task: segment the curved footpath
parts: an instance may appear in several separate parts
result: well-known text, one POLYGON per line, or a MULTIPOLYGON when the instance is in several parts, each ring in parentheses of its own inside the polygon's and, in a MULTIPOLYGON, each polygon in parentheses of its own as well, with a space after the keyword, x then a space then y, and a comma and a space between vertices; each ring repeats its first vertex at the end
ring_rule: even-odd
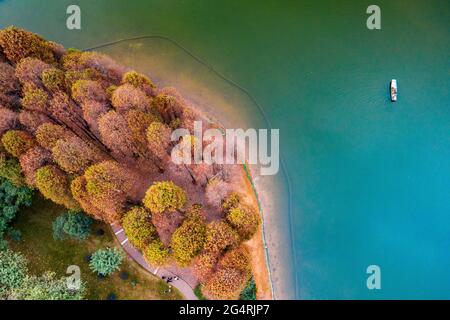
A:
POLYGON ((145 269, 150 272, 154 275, 162 279, 162 277, 178 277, 179 279, 174 281, 169 284, 176 287, 187 300, 198 300, 197 296, 195 295, 192 287, 183 279, 178 275, 164 268, 160 267, 154 267, 149 265, 145 260, 142 254, 135 248, 130 244, 126 236, 124 231, 121 226, 111 225, 111 227, 115 235, 125 252, 135 261, 145 269))

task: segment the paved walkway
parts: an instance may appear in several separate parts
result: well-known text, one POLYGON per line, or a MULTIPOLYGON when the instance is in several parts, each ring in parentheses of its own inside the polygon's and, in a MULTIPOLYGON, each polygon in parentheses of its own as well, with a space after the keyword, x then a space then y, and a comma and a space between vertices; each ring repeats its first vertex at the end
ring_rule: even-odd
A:
POLYGON ((174 281, 169 284, 176 287, 187 300, 199 300, 194 293, 192 287, 184 280, 178 275, 164 268, 160 267, 153 267, 148 264, 145 260, 142 254, 135 248, 130 244, 123 229, 119 226, 111 225, 112 229, 116 236, 116 237, 121 244, 125 252, 134 260, 140 265, 148 271, 157 276, 161 278, 164 276, 167 277, 178 277, 179 279, 174 281))

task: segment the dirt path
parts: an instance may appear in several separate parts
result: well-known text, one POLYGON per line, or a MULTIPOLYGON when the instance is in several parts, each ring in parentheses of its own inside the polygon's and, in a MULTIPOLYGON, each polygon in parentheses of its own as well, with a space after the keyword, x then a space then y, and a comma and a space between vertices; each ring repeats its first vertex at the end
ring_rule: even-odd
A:
POLYGON ((134 260, 144 268, 148 271, 162 279, 162 277, 178 277, 179 279, 172 282, 171 281, 171 285, 177 288, 185 298, 187 300, 199 300, 196 296, 193 291, 193 287, 191 285, 195 285, 191 279, 184 280, 181 273, 174 274, 173 270, 168 270, 165 268, 159 268, 151 266, 145 261, 141 253, 130 244, 121 226, 113 225, 111 227, 116 237, 126 253, 134 260), (187 283, 191 281, 191 284, 187 283))

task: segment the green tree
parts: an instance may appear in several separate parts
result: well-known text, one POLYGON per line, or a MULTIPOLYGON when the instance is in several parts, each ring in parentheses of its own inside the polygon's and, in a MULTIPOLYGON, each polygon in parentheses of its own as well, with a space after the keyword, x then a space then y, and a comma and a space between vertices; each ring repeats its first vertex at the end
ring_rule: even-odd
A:
POLYGON ((56 240, 63 240, 68 237, 77 240, 84 240, 90 235, 91 229, 92 219, 81 212, 75 211, 70 211, 63 214, 56 218, 52 225, 53 227, 53 238, 56 240))
POLYGON ((115 271, 119 269, 121 264, 124 257, 122 252, 115 248, 108 248, 104 249, 100 249, 93 254, 90 261, 90 269, 94 272, 98 273, 100 275, 106 276, 111 274, 115 271))
POLYGON ((163 181, 159 182, 155 182, 147 191, 143 202, 146 207, 153 213, 161 213, 167 210, 171 212, 182 209, 186 201, 186 194, 184 190, 170 181, 163 181))

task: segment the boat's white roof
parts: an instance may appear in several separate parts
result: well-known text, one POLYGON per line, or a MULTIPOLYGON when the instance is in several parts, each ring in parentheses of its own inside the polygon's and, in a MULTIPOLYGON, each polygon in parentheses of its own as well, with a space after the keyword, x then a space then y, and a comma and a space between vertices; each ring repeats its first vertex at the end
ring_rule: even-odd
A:
POLYGON ((397 85, 397 80, 396 79, 392 79, 391 82, 392 85, 397 85))

